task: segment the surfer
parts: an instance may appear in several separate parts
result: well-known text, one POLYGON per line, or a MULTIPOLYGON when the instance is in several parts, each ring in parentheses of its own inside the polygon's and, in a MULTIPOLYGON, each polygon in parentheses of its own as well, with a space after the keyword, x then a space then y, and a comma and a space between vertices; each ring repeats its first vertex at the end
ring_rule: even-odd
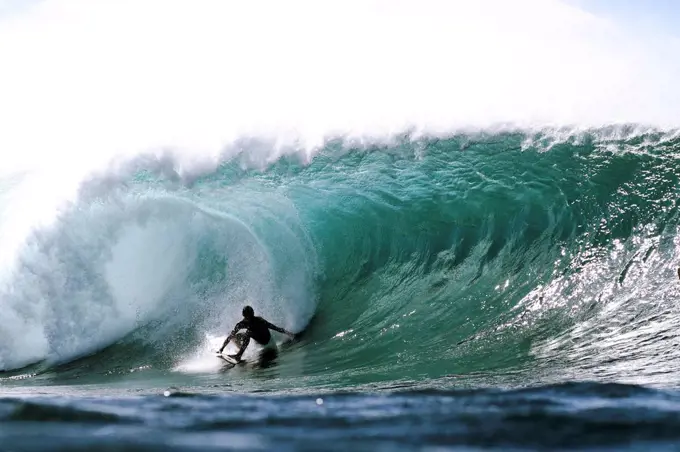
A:
POLYGON ((221 353, 231 340, 235 338, 235 342, 241 347, 235 355, 227 355, 236 360, 240 359, 250 342, 251 338, 261 345, 268 346, 272 340, 270 329, 286 334, 294 338, 294 334, 282 328, 276 326, 259 316, 255 316, 253 308, 249 306, 245 306, 242 311, 243 319, 237 323, 232 331, 226 339, 218 352, 221 353), (243 333, 236 333, 243 329, 247 330, 243 333))

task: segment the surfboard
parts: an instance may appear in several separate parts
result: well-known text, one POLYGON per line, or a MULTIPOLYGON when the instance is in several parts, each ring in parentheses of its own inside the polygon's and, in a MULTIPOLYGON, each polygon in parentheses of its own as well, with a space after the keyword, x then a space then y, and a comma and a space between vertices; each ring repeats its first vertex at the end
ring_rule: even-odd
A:
POLYGON ((240 361, 235 359, 230 356, 220 353, 216 353, 216 356, 231 364, 235 365, 239 363, 240 363, 240 361))

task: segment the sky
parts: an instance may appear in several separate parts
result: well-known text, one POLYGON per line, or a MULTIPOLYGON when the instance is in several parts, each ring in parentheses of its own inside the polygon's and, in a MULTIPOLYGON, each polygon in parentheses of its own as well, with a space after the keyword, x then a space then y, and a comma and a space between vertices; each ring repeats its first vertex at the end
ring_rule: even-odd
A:
POLYGON ((674 0, 570 0, 569 3, 602 17, 606 17, 623 24, 633 30, 641 27, 647 30, 657 30, 677 37, 680 32, 680 1, 674 0))
MULTIPOLYGON (((633 27, 640 26, 650 29, 658 28, 665 33, 677 36, 680 31, 680 1, 676 0, 566 0, 566 2, 577 7, 593 13, 633 27)), ((0 18, 26 10, 35 4, 46 0, 0 0, 0 18)))

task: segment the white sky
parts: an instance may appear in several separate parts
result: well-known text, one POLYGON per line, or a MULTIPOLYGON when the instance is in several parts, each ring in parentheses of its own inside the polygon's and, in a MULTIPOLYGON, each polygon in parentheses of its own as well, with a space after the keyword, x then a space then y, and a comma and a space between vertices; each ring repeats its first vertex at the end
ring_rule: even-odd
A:
POLYGON ((177 146, 190 155, 215 153, 240 132, 267 131, 277 134, 298 134, 312 142, 330 131, 381 134, 412 125, 437 130, 449 130, 464 126, 486 126, 501 120, 525 124, 603 124, 638 120, 664 126, 678 124, 680 100, 676 86, 679 46, 673 41, 631 34, 610 18, 603 19, 590 12, 552 0, 482 0, 473 2, 424 0, 260 1, 82 0, 48 0, 17 9, 17 3, 5 0, 0 6, 5 13, 0 24, 0 150, 4 167, 44 164, 89 164, 115 154, 133 153, 156 146, 177 146))

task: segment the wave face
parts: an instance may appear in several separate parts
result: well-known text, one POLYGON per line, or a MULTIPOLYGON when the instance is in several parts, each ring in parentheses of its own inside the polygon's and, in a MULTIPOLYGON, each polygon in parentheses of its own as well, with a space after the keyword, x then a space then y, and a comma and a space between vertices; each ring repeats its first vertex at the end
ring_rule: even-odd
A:
MULTIPOLYGON (((677 134, 610 128, 578 133, 550 130, 459 134, 444 139, 405 137, 377 146, 332 140, 308 162, 298 153, 283 156, 265 168, 253 169, 248 158, 257 143, 205 173, 182 179, 170 160, 141 158, 128 162, 123 171, 91 178, 51 222, 35 228, 5 263, 0 276, 0 369, 12 370, 34 363, 83 365, 77 358, 93 353, 86 366, 97 363, 102 369, 152 367, 170 370, 209 350, 211 340, 226 335, 246 302, 271 321, 293 330, 309 329, 302 341, 288 356, 302 356, 298 372, 306 376, 323 376, 347 383, 478 374, 512 380, 607 379, 663 383, 676 379, 680 244, 678 202, 680 143, 677 134)), ((3 202, 21 192, 5 178, 3 202)), ((0 229, 10 227, 5 208, 0 229)), ((280 365, 286 367, 286 351, 280 365)))

